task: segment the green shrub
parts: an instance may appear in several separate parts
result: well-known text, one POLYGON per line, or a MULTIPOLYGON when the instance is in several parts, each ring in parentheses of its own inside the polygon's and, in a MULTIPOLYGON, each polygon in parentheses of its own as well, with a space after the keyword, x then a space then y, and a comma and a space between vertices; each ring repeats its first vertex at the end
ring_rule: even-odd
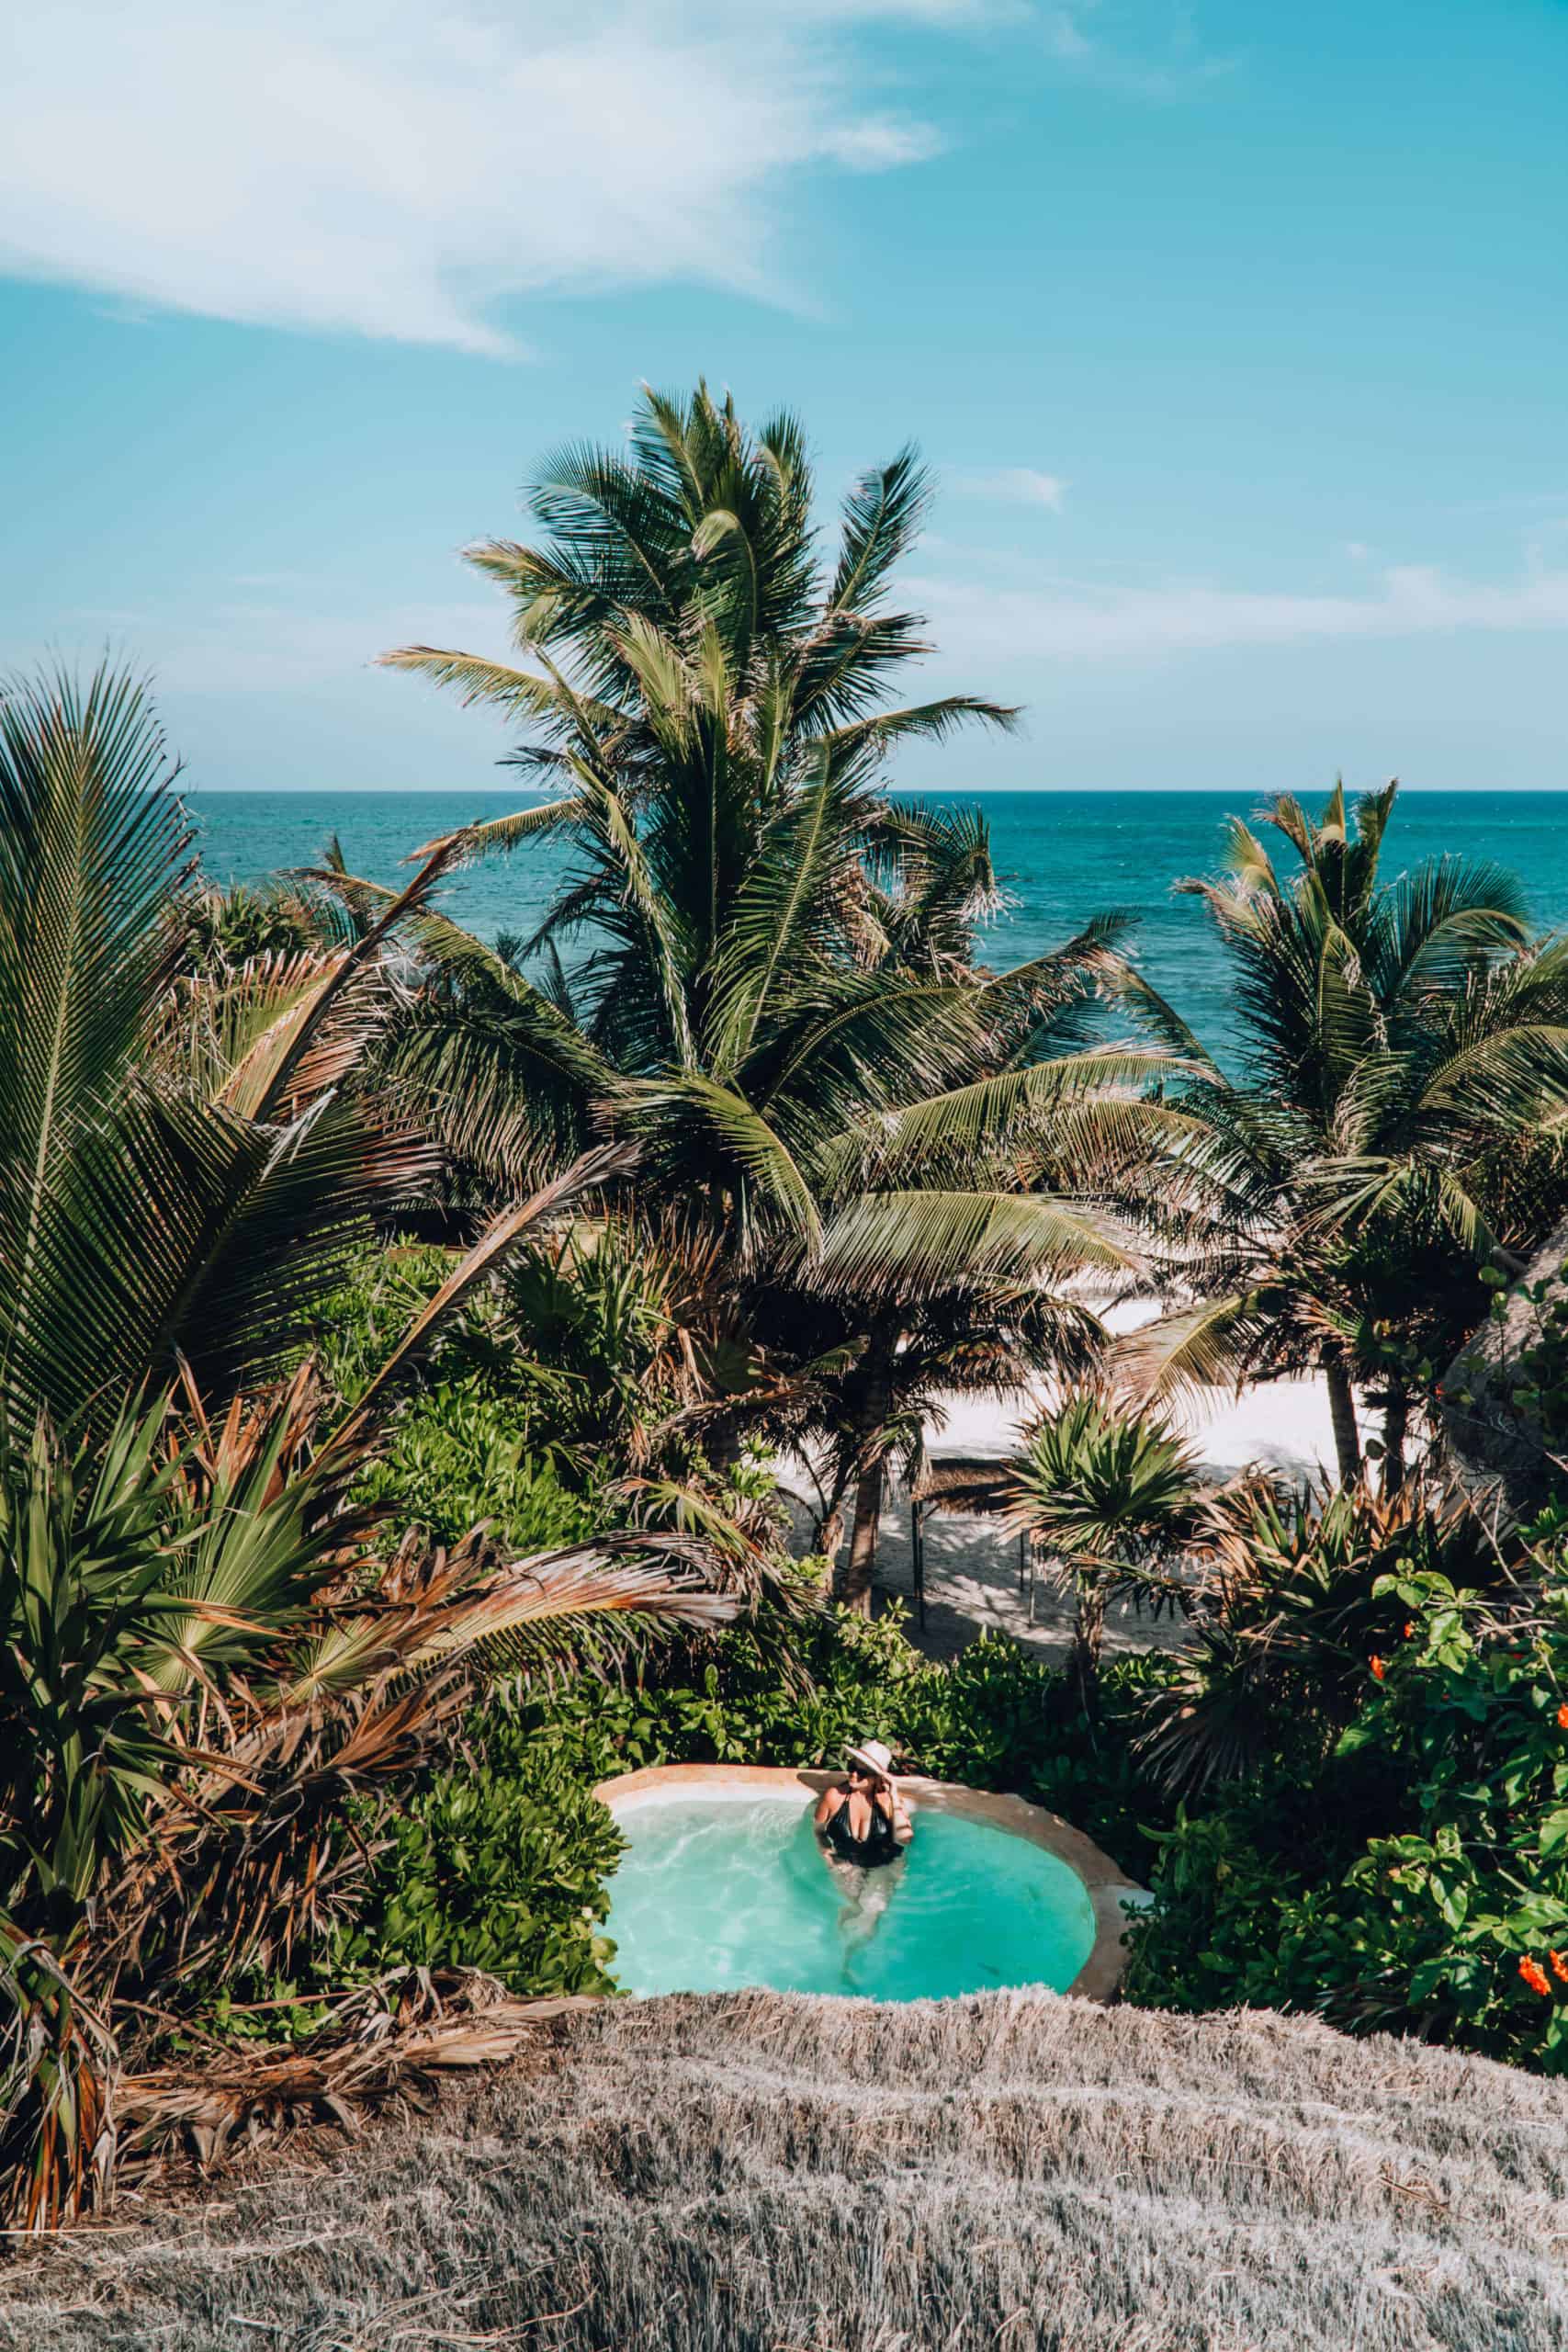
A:
POLYGON ((1202 1816, 1180 1818, 1162 1839, 1157 1906, 1140 1931, 1130 1988, 1135 1999, 1196 2010, 1233 2002, 1318 2011, 1341 2027, 1390 2027, 1555 2073, 1568 2071, 1568 1575, 1560 1555, 1545 1561, 1539 1616, 1522 1629, 1500 1620, 1432 1575, 1392 1586, 1408 1613, 1404 1636, 1387 1659, 1368 1660, 1364 1702, 1316 1782, 1306 1790, 1266 1778, 1202 1816))
POLYGON ((351 1930, 342 1937, 328 1963, 330 1981, 344 1982, 400 1967, 467 1966, 488 1971, 517 1994, 601 1992, 610 1989, 604 1967, 613 1949, 598 1931, 608 1905, 603 1884, 621 1849, 620 1833, 563 1748, 547 1736, 529 1734, 505 1711, 489 1712, 481 1761, 436 1772, 395 1816, 351 1930))
POLYGON ((478 1382, 443 1383, 419 1395, 400 1418, 385 1456, 368 1473, 358 1490, 365 1500, 387 1504, 398 1527, 418 1522, 437 1542, 453 1545, 479 1521, 488 1521, 497 1541, 512 1554, 524 1555, 582 1542, 593 1533, 596 1517, 590 1499, 564 1486, 553 1458, 537 1453, 528 1416, 509 1400, 487 1394, 478 1382))

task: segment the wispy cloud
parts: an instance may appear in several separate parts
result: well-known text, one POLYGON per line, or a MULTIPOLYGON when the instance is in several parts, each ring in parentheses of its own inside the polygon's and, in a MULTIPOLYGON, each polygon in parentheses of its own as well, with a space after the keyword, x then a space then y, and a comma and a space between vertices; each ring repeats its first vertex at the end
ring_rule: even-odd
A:
POLYGON ((773 291, 772 193, 782 179, 809 167, 875 172, 917 162, 942 143, 934 127, 869 101, 853 37, 874 22, 901 19, 953 28, 994 12, 987 0, 806 0, 783 12, 753 0, 589 0, 567 11, 539 0, 57 0, 11 12, 0 94, 0 270, 84 285, 125 303, 504 354, 514 348, 497 311, 520 293, 688 279, 773 291))
MULTIPOLYGON (((402 643, 454 646, 502 662, 513 659, 506 608, 500 597, 335 610, 280 601, 276 595, 252 594, 216 597, 198 612, 152 605, 132 610, 85 606, 65 615, 58 635, 67 653, 125 647, 154 673, 160 689, 173 693, 235 695, 293 693, 331 685, 368 671, 379 654, 402 643)), ((410 692, 409 681, 387 681, 389 691, 410 692)), ((235 581, 236 589, 265 583, 235 581)))
POLYGON ((1239 61, 1233 55, 1211 51, 1202 43, 1191 9, 1179 0, 1061 0, 1044 9, 1043 36, 1049 52, 1077 77, 1120 96, 1165 103, 1192 96, 1235 74, 1239 61))
POLYGON ((987 655, 996 661, 1066 660, 1130 664, 1201 649, 1306 644, 1314 641, 1411 638, 1484 631, 1568 630, 1568 570, 1538 568, 1496 582, 1472 580, 1423 565, 1386 568, 1366 593, 1351 595, 1235 588, 1188 582, 1107 591, 1100 583, 1053 582, 1038 588, 994 588, 983 582, 931 575, 916 589, 943 657, 962 661, 987 655))
POLYGON ((1036 505, 1054 513, 1060 512, 1068 484, 1065 478, 1032 468, 1018 467, 958 471, 947 477, 946 487, 961 494, 1036 505))

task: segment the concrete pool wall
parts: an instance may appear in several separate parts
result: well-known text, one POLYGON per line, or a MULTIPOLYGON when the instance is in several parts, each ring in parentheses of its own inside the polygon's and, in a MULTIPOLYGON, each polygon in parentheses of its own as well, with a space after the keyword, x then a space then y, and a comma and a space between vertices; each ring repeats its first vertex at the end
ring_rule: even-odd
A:
MULTIPOLYGON (((1145 1905, 1150 1897, 1083 1834, 1055 1815, 1016 1796, 997 1794, 915 1776, 899 1775, 897 1786, 917 1814, 921 1808, 952 1814, 1027 1840, 1066 1863, 1084 1883, 1092 1907, 1096 1936, 1089 1956, 1066 1990, 1073 1996, 1102 2002, 1113 1996, 1127 1962, 1124 1939, 1128 1914, 1145 1905)), ((704 1793, 712 1797, 800 1794, 803 1804, 842 1777, 841 1771, 723 1764, 652 1767, 601 1781, 592 1792, 614 1815, 662 1796, 704 1793)))

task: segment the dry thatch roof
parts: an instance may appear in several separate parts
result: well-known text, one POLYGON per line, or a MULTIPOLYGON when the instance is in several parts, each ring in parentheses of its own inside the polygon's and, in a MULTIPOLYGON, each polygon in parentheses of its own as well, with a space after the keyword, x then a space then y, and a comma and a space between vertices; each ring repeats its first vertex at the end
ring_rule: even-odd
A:
POLYGON ((0 2344, 38 2352, 225 2352, 250 2343, 317 2352, 517 2346, 546 2352, 1540 2352, 1568 2344, 1568 2087, 1388 2037, 1350 2042, 1311 2022, 1255 2016, 1190 2019, 1020 1992, 900 2008, 770 1994, 611 2005, 564 2022, 547 2052, 406 2132, 379 2127, 321 2170, 274 2168, 255 2186, 225 2185, 221 2199, 23 2254, 0 2286, 0 2344))

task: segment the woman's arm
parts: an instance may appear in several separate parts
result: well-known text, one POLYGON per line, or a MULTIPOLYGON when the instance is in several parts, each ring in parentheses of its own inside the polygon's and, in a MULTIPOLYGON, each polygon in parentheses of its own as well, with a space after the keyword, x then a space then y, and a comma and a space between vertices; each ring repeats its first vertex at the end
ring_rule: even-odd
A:
POLYGON ((814 1826, 818 1833, 822 1832, 844 1802, 846 1792, 842 1787, 831 1786, 823 1792, 813 1815, 814 1826))
POLYGON ((892 1826, 896 1843, 906 1847, 913 1838, 913 1826, 911 1817, 896 1786, 889 1781, 879 1793, 878 1802, 892 1826))

